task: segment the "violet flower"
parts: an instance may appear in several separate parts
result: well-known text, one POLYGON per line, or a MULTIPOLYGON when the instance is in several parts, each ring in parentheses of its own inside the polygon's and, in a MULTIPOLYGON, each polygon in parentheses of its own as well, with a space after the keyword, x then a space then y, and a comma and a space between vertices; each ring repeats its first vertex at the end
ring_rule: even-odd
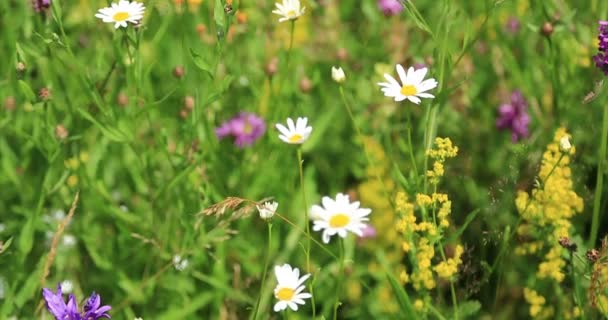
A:
POLYGON ((598 37, 599 43, 598 53, 592 58, 595 63, 596 67, 602 71, 606 75, 608 75, 608 56, 607 52, 608 46, 608 21, 599 21, 599 25, 600 25, 598 29, 599 33, 598 37))
POLYGON ((399 14, 403 9, 403 7, 399 0, 378 0, 378 7, 382 10, 384 14, 388 16, 395 15, 399 14))
POLYGON ((79 312, 76 300, 73 294, 70 294, 66 305, 62 293, 61 284, 58 284, 56 293, 49 289, 43 288, 42 293, 49 311, 55 318, 55 320, 95 320, 103 318, 111 319, 111 317, 106 313, 112 308, 109 306, 101 306, 101 301, 100 297, 97 293, 93 292, 86 302, 82 312, 79 312))
POLYGON ((220 127, 216 128, 216 134, 220 140, 228 136, 233 136, 235 140, 235 145, 241 148, 251 145, 264 134, 266 128, 264 120, 253 113, 241 112, 239 115, 223 123, 220 127))
POLYGON ((517 90, 512 93, 510 103, 502 104, 499 108, 499 117, 496 122, 497 128, 502 130, 507 129, 512 132, 511 139, 514 143, 523 138, 525 138, 529 136, 528 126, 530 122, 530 118, 527 112, 527 103, 520 91, 517 90))
POLYGON ((41 12, 46 10, 50 8, 51 4, 51 0, 32 0, 32 4, 35 11, 37 12, 41 12))

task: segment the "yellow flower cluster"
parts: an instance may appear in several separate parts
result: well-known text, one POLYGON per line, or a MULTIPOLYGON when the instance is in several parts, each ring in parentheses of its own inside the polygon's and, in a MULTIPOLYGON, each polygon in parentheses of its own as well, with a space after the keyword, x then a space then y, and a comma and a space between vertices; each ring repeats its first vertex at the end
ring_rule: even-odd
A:
MULTIPOLYGON (((445 280, 449 280, 458 272, 458 267, 462 262, 461 258, 464 251, 463 246, 457 245, 451 258, 447 258, 433 266, 433 260, 437 245, 444 257, 441 239, 444 232, 450 225, 448 218, 451 212, 451 202, 447 194, 435 192, 431 194, 417 193, 411 201, 405 192, 398 192, 395 201, 396 209, 401 214, 401 218, 396 225, 396 230, 404 236, 400 248, 408 255, 411 266, 411 274, 404 270, 400 273, 400 279, 403 284, 411 284, 414 289, 418 291, 431 290, 436 287, 436 276, 445 280), (416 211, 420 213, 422 220, 418 222, 416 211)), ((454 146, 449 138, 437 138, 435 141, 436 149, 427 151, 427 155, 435 160, 434 169, 427 172, 427 177, 431 178, 431 183, 436 187, 444 173, 443 164, 446 159, 457 155, 458 148, 454 146)))
POLYGON ((530 306, 529 312, 531 317, 535 319, 548 319, 552 317, 554 313, 554 310, 552 306, 545 306, 547 300, 541 295, 533 290, 528 288, 524 288, 524 298, 530 306))
POLYGON ((461 257, 464 251, 464 249, 461 245, 457 245, 455 249, 454 256, 450 258, 445 261, 441 262, 433 268, 439 277, 448 280, 456 273, 458 269, 458 265, 462 263, 461 257))
MULTIPOLYGON (((64 166, 68 169, 73 172, 77 171, 81 163, 86 163, 89 159, 89 153, 82 151, 77 158, 76 156, 64 161, 64 166)), ((70 187, 75 187, 78 183, 78 177, 75 173, 68 176, 66 183, 70 187)))
POLYGON ((431 184, 436 185, 438 184, 440 179, 444 174, 444 168, 443 164, 447 158, 452 158, 456 156, 458 152, 458 147, 454 146, 449 138, 443 138, 437 137, 435 140, 436 149, 431 149, 427 151, 427 155, 431 158, 435 160, 433 164, 433 169, 426 172, 426 176, 431 184))
POLYGON ((559 128, 554 135, 553 142, 549 144, 543 156, 537 186, 529 196, 526 192, 519 191, 515 202, 518 210, 524 222, 519 226, 517 231, 520 236, 533 239, 532 241, 515 249, 518 254, 538 254, 547 249, 543 262, 539 265, 538 274, 539 278, 548 278, 560 282, 564 279, 563 269, 565 262, 561 256, 562 249, 557 240, 562 237, 569 237, 569 231, 571 227, 570 219, 577 213, 583 212, 583 200, 574 192, 569 165, 569 156, 575 153, 574 146, 567 152, 562 152, 559 147, 560 139, 568 134, 564 128, 559 128))
MULTIPOLYGON (((365 203, 376 213, 370 217, 370 223, 376 230, 376 238, 366 240, 363 246, 372 253, 379 249, 385 252, 386 257, 390 264, 396 268, 396 273, 400 272, 399 262, 403 257, 403 252, 400 247, 399 236, 394 227, 397 216, 387 197, 393 194, 395 188, 394 183, 390 176, 391 163, 380 143, 370 137, 365 137, 362 143, 370 156, 371 165, 366 168, 366 179, 357 187, 360 200, 365 203)), ((383 312, 394 313, 399 310, 399 305, 394 299, 390 285, 386 283, 380 287, 377 293, 382 300, 387 302, 382 304, 383 312)), ((360 282, 356 281, 349 283, 349 289, 361 293, 360 282)), ((378 270, 382 269, 375 261, 368 266, 369 270, 378 270)), ((361 295, 350 295, 351 301, 356 302, 360 299, 361 295)))

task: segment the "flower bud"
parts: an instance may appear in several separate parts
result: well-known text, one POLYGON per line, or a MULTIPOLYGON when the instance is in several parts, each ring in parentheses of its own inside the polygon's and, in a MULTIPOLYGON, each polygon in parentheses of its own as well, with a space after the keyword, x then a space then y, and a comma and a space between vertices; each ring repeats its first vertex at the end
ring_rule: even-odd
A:
POLYGON ((554 29, 553 24, 549 22, 545 22, 542 27, 541 30, 542 34, 548 37, 553 33, 554 29))
POLYGON ((64 140, 68 137, 69 133, 67 129, 62 125, 60 124, 55 127, 55 134, 56 138, 60 140, 64 140))
POLYGON ((173 70, 173 74, 175 78, 179 79, 183 78, 183 77, 185 73, 183 66, 176 66, 173 70))
POLYGON ((333 80, 340 84, 344 82, 346 78, 343 69, 340 67, 337 68, 332 66, 332 76, 333 80))

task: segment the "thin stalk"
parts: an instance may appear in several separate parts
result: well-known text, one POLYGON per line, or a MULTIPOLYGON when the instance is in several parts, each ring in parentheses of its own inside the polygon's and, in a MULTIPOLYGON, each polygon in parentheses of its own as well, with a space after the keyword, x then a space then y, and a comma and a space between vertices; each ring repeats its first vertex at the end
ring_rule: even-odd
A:
MULTIPOLYGON (((364 137, 361 130, 357 124, 354 117, 351 107, 347 100, 342 86, 339 86, 339 91, 344 105, 346 110, 357 133, 360 142, 363 148, 364 153, 368 166, 372 166, 373 164, 371 160, 371 156, 365 146, 364 141, 364 137)), ((394 207, 393 203, 393 199, 389 196, 388 189, 384 181, 380 176, 376 169, 374 171, 375 177, 381 185, 384 195, 394 207)))
POLYGON ((414 172, 415 176, 418 177, 418 171, 413 151, 413 147, 411 135, 412 128, 411 115, 411 111, 409 110, 405 113, 407 113, 407 125, 408 123, 407 132, 408 146, 410 158, 414 172))
POLYGON ((591 232, 587 247, 593 248, 598 236, 600 218, 599 220, 601 205, 601 200, 603 188, 603 181, 605 168, 608 134, 608 103, 604 104, 602 133, 600 149, 598 157, 598 165, 593 209, 591 232))
POLYGON ((314 274, 311 269, 310 259, 311 243, 310 225, 308 208, 305 189, 303 171, 303 166, 302 153, 301 148, 297 148, 297 152, 299 171, 300 181, 300 185, 302 192, 302 196, 305 215, 305 221, 307 241, 306 250, 306 264, 307 272, 311 274, 311 280, 309 283, 309 290, 312 296, 311 301, 312 308, 313 312, 313 319, 316 315, 315 303, 314 299, 313 288, 312 282, 313 284, 314 274))
POLYGON ((340 296, 342 289, 344 269, 344 259, 345 261, 344 253, 345 249, 344 248, 344 239, 340 239, 339 244, 340 242, 339 251, 340 251, 339 258, 339 264, 340 266, 338 272, 339 272, 336 296, 336 300, 334 304, 334 307, 333 320, 337 320, 338 308, 340 304, 340 296))
POLYGON ((290 28, 290 40, 289 47, 287 52, 286 63, 286 70, 288 70, 290 62, 291 50, 292 52, 294 35, 295 25, 295 20, 290 20, 291 25, 290 28))
POLYGON ((579 309, 581 313, 581 317, 582 319, 586 319, 585 315, 584 314, 584 309, 581 303, 581 298, 579 292, 579 284, 577 280, 575 279, 574 260, 574 254, 572 250, 569 250, 570 260, 570 274, 574 289, 574 298, 575 302, 579 309))
MULTIPOLYGON (((261 285, 260 288, 264 288, 265 283, 267 274, 267 272, 269 265, 271 251, 272 229, 272 224, 270 221, 267 223, 268 229, 267 227, 268 232, 267 243, 267 248, 264 267, 261 285)), ((260 293, 257 300, 253 318, 255 320, 257 319, 261 298, 262 295, 260 293)))

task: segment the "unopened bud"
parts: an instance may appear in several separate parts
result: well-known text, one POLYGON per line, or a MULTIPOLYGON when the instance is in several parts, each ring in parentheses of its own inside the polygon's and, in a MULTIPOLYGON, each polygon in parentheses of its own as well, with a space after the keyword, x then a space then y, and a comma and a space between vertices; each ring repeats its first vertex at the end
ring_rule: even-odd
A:
POLYGON ((336 54, 337 58, 341 61, 344 61, 348 59, 348 51, 344 48, 339 48, 336 54))
POLYGON ((18 73, 22 73, 25 72, 26 68, 26 65, 22 62, 18 62, 16 66, 16 70, 18 73))
POLYGON ((43 101, 47 101, 51 99, 51 92, 49 88, 44 87, 39 90, 39 96, 43 101))
POLYGON ((194 97, 190 96, 186 96, 184 99, 184 107, 189 111, 193 110, 195 105, 195 101, 194 97))
POLYGON ((69 133, 68 130, 62 125, 60 124, 55 127, 55 135, 57 139, 62 140, 66 139, 68 137, 69 133))
POLYGON ((173 73, 174 77, 175 77, 179 79, 183 78, 183 77, 185 73, 183 66, 177 66, 173 69, 173 73))
POLYGON ((14 97, 12 96, 10 96, 6 98, 4 102, 4 106, 7 111, 12 111, 15 109, 16 105, 16 101, 14 97))
POLYGON ((300 80, 300 84, 299 85, 302 92, 307 93, 311 91, 313 86, 311 81, 309 78, 305 76, 300 80))
POLYGON ((331 72, 332 70, 332 76, 333 80, 340 84, 344 82, 346 78, 343 69, 340 67, 337 68, 332 66, 331 72))
POLYGON ((542 26, 541 30, 542 34, 548 37, 549 36, 553 33, 554 29, 553 24, 549 22, 545 22, 542 26))
POLYGON ((277 57, 273 57, 267 64, 265 70, 268 76, 272 76, 277 73, 278 69, 278 59, 277 57))
POLYGON ((117 97, 117 102, 119 106, 124 107, 128 105, 129 103, 129 99, 127 95, 123 93, 119 93, 119 94, 117 97))

